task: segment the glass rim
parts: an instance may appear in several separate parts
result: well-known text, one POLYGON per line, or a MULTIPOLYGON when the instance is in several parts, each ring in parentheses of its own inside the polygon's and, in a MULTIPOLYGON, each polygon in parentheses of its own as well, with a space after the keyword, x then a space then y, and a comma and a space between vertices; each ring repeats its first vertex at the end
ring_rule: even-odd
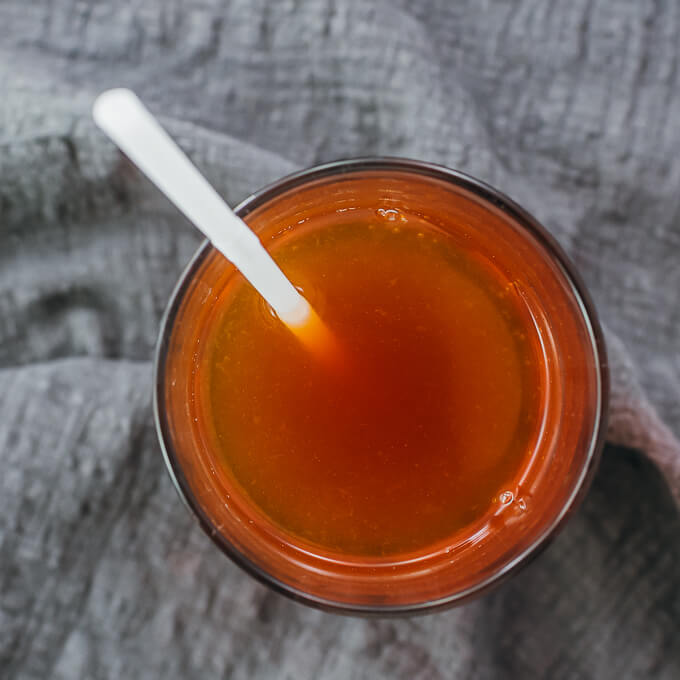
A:
POLYGON ((530 233, 559 267, 574 296, 587 330, 596 369, 597 398, 595 420, 581 471, 571 492, 559 511, 530 544, 478 583, 433 601, 394 605, 374 604, 352 604, 319 597, 281 581, 244 555, 223 535, 201 507, 190 486, 173 447, 167 415, 162 407, 166 360, 171 332, 189 283, 213 247, 207 239, 200 245, 182 272, 172 292, 161 320, 154 356, 153 371, 153 416, 162 454, 170 477, 182 501, 197 520, 203 530, 226 556, 259 582, 296 601, 326 611, 340 614, 385 616, 428 613, 462 603, 498 585, 543 550, 556 535, 587 492, 597 467, 606 436, 609 404, 609 372, 604 336, 595 307, 584 283, 571 260, 553 236, 528 212, 505 194, 483 181, 459 171, 433 163, 397 157, 362 157, 333 161, 289 174, 263 187, 246 198, 233 209, 242 218, 287 191, 321 178, 372 170, 400 171, 442 180, 462 188, 507 214, 523 229, 530 233))

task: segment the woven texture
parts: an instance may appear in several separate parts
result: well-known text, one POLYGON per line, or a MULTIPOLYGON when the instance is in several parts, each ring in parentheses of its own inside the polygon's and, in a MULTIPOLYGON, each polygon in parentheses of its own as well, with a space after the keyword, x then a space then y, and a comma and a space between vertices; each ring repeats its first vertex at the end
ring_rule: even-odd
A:
POLYGON ((0 676, 4 678, 234 678, 311 679, 680 678, 680 355, 680 42, 680 1, 519 0, 482 2, 355 0, 135 0, 111 2, 3 0, 0 10, 0 676), (329 615, 294 604, 252 581, 218 552, 181 505, 164 469, 152 424, 150 362, 162 311, 177 277, 200 241, 193 230, 94 128, 88 113, 95 93, 117 84, 134 87, 230 203, 291 170, 334 158, 373 154, 400 155, 437 162, 471 173, 502 189, 539 218, 570 253, 591 291, 606 329, 612 376, 612 417, 602 467, 583 506, 552 545, 518 576, 489 596, 459 609, 412 620, 360 620, 329 615))

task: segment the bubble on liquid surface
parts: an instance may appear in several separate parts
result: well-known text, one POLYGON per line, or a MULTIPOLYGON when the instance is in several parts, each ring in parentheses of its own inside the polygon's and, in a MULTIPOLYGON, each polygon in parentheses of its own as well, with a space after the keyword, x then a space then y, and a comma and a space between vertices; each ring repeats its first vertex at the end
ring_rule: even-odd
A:
POLYGON ((499 515, 501 512, 505 516, 509 511, 512 516, 521 516, 527 511, 527 503, 526 498, 512 491, 508 490, 500 493, 498 497, 501 507, 499 510, 499 515))
POLYGON ((504 491, 499 495, 499 499, 502 504, 506 505, 510 503, 514 500, 514 494, 510 491, 504 491))
POLYGON ((403 215, 396 209, 388 209, 380 208, 376 210, 377 216, 387 221, 392 222, 407 222, 407 218, 403 215))

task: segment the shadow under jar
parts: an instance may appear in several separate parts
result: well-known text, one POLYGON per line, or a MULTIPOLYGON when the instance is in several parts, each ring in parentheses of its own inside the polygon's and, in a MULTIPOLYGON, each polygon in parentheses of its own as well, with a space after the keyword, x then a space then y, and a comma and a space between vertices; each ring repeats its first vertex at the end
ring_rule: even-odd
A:
POLYGON ((206 242, 180 278, 167 309, 157 350, 154 403, 158 432, 168 469, 183 499, 218 546, 252 575, 285 594, 311 605, 345 613, 400 614, 434 610, 484 592, 526 561, 552 537, 583 494, 595 470, 606 427, 608 381, 603 340, 593 307, 571 263, 548 233, 518 205, 482 182, 445 168, 414 161, 378 158, 335 162, 284 178, 244 201, 237 210, 322 317, 340 348, 333 362, 313 355, 272 313, 235 268, 206 242))

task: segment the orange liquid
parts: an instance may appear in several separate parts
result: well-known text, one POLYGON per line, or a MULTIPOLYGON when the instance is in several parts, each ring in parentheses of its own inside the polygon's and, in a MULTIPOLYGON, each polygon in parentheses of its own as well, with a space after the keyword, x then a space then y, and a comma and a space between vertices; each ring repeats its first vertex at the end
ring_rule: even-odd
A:
POLYGON ((527 459, 535 439, 539 409, 535 363, 526 330, 527 321, 509 283, 487 262, 466 249, 464 243, 411 216, 405 223, 397 213, 362 212, 321 229, 293 234, 277 242, 273 255, 289 278, 301 287, 338 342, 342 354, 332 364, 318 359, 285 327, 272 316, 254 290, 237 274, 221 299, 198 368, 196 402, 204 437, 220 466, 253 504, 279 527, 312 546, 350 555, 385 556, 421 550, 446 538, 483 516, 527 459))

